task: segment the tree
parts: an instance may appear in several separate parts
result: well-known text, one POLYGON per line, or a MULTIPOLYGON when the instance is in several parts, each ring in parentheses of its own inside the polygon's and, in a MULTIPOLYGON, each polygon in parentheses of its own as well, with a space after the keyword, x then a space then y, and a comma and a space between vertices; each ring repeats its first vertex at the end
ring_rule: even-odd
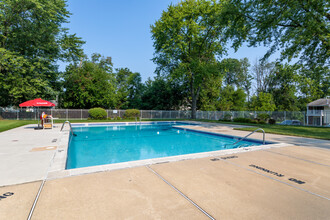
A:
POLYGON ((249 70, 248 69, 250 65, 249 60, 246 58, 240 60, 231 58, 226 58, 228 59, 223 59, 221 62, 221 70, 224 74, 225 82, 226 85, 233 85, 237 87, 235 88, 243 88, 245 91, 249 100, 250 93, 251 87, 252 76, 249 74, 249 70))
POLYGON ((12 104, 17 105, 21 102, 35 97, 54 98, 59 89, 58 76, 58 68, 56 64, 57 60, 68 61, 77 61, 82 54, 81 46, 83 43, 82 39, 68 33, 68 29, 61 27, 62 24, 67 22, 69 14, 65 0, 51 0, 47 1, 41 0, 26 0, 22 1, 2 0, 0 4, 0 94, 2 95, 0 105, 4 106, 12 104))
POLYGON ((273 74, 275 70, 275 63, 273 62, 270 63, 266 60, 256 60, 255 64, 253 67, 253 77, 256 82, 256 87, 257 93, 262 92, 267 92, 268 88, 269 89, 271 77, 273 74))
POLYGON ((221 88, 223 79, 223 74, 219 74, 219 75, 207 78, 204 82, 205 87, 201 90, 200 95, 198 106, 199 109, 203 111, 214 111, 216 110, 220 92, 221 92, 221 88))
POLYGON ((300 94, 298 103, 301 110, 305 110, 306 106, 308 103, 320 98, 323 98, 330 95, 330 69, 328 66, 320 67, 321 66, 313 67, 305 67, 300 68, 299 74, 297 78, 298 83, 299 93, 300 94))
POLYGON ((232 85, 228 85, 222 89, 221 90, 220 95, 220 99, 218 103, 218 109, 220 109, 222 111, 229 111, 231 110, 236 111, 240 111, 244 110, 245 106, 245 103, 246 95, 243 89, 242 88, 238 88, 236 91, 232 85))
POLYGON ((115 82, 115 78, 112 72, 112 67, 113 65, 110 57, 104 58, 97 54, 93 54, 91 60, 85 60, 80 63, 82 64, 70 64, 66 69, 64 76, 64 81, 63 85, 65 90, 61 102, 61 106, 65 108, 78 108, 87 109, 96 107, 109 108, 114 108, 116 103, 115 82))
POLYGON ((257 111, 272 111, 276 110, 276 106, 274 102, 272 94, 268 93, 261 92, 257 95, 259 96, 252 96, 251 101, 251 109, 257 111))
POLYGON ((224 51, 223 45, 225 44, 220 37, 223 31, 224 26, 216 15, 221 9, 220 5, 216 4, 216 1, 209 1, 203 0, 197 1, 189 0, 181 2, 174 6, 170 5, 167 10, 163 12, 161 18, 151 26, 152 38, 154 40, 155 54, 153 60, 157 65, 157 72, 169 76, 174 79, 181 79, 188 84, 192 114, 192 118, 196 118, 196 114, 197 104, 201 90, 206 87, 205 83, 210 79, 219 75, 219 67, 216 57, 221 56, 224 51))
POLYGON ((184 107, 184 98, 186 97, 184 85, 178 81, 170 80, 160 76, 157 76, 154 80, 148 79, 145 84, 146 87, 142 96, 142 109, 161 110, 172 110, 179 109, 184 107))
MULTIPOLYGON (((241 44, 245 41, 249 42, 249 46, 256 46, 263 44, 270 47, 264 58, 267 58, 277 50, 281 50, 281 58, 289 61, 293 58, 299 58, 299 63, 306 63, 310 65, 320 65, 329 64, 330 50, 330 25, 329 0, 292 0, 288 1, 278 0, 248 0, 244 1, 238 0, 231 0, 226 2, 227 13, 226 15, 232 22, 231 28, 228 29, 227 36, 232 38, 236 46, 241 44)), ((218 4, 225 5, 222 2, 218 4)))
POLYGON ((299 110, 297 106, 298 104, 297 95, 296 97, 297 90, 296 88, 298 84, 298 74, 297 69, 298 69, 297 65, 291 65, 287 64, 283 65, 278 63, 275 68, 275 70, 270 77, 270 81, 268 91, 273 96, 275 105, 279 111, 295 111, 299 110))
POLYGON ((140 73, 135 73, 131 72, 128 68, 120 68, 118 69, 117 70, 116 76, 117 88, 117 103, 116 108, 120 109, 135 108, 140 108, 141 106, 141 98, 143 90, 143 85, 141 81, 141 77, 140 73))

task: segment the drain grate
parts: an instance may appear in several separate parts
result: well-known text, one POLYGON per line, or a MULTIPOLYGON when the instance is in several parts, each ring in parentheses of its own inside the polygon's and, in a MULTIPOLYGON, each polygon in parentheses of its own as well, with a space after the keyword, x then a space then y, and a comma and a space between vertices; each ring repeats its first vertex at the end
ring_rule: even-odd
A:
POLYGON ((53 139, 52 141, 53 143, 58 141, 56 140, 58 139, 53 139))

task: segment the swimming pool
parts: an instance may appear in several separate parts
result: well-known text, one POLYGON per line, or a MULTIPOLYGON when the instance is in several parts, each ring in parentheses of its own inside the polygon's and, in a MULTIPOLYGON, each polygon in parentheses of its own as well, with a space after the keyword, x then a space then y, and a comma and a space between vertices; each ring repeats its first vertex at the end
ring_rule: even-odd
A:
POLYGON ((90 126, 73 127, 73 130, 76 135, 70 137, 67 159, 66 169, 70 169, 84 167, 124 162, 148 159, 172 156, 213 151, 236 148, 240 146, 252 146, 261 145, 261 142, 255 141, 243 141, 236 145, 232 145, 238 140, 230 136, 218 135, 181 128, 176 126, 185 124, 163 123, 154 124, 150 123, 148 124, 138 124, 132 125, 120 124, 112 125, 106 124, 102 126, 90 126))

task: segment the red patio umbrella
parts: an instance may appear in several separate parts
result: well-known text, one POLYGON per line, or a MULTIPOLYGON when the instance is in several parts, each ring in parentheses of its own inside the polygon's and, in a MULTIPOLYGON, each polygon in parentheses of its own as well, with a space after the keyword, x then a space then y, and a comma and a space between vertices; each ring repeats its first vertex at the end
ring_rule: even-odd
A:
POLYGON ((55 106, 55 104, 51 102, 44 100, 40 98, 38 98, 36 99, 27 101, 20 104, 19 103, 19 107, 51 107, 55 106))
MULTIPOLYGON (((40 99, 42 98, 38 98, 36 99, 27 101, 20 104, 19 103, 19 107, 52 107, 56 105, 55 104, 46 100, 40 99)), ((38 129, 39 127, 39 108, 38 109, 38 129)))

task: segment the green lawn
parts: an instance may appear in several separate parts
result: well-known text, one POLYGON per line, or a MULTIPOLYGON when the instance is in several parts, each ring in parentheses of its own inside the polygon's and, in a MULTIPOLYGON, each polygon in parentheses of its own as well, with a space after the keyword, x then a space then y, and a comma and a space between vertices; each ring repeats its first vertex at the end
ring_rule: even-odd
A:
MULTIPOLYGON (((314 127, 292 126, 261 124, 236 123, 234 122, 222 122, 211 120, 196 120, 194 121, 209 122, 225 124, 248 125, 254 127, 236 128, 234 130, 239 130, 252 131, 259 127, 264 129, 266 133, 280 134, 292 136, 296 136, 314 138, 321 139, 330 140, 330 128, 320 127, 314 127)), ((0 120, 0 132, 1 132, 28 124, 35 124, 38 122, 34 120, 0 120)), ((136 120, 69 120, 73 123, 86 122, 125 122, 129 121, 133 122, 136 120)), ((167 119, 162 120, 156 119, 145 119, 141 121, 172 121, 167 119)), ((56 120, 55 123, 62 123, 66 120, 56 120)), ((175 119, 178 120, 180 119, 175 119)))
POLYGON ((2 132, 8 130, 25 125, 30 124, 37 123, 37 121, 31 120, 0 120, 0 132, 2 132))
POLYGON ((211 120, 197 120, 199 121, 212 122, 224 124, 228 124, 245 125, 252 126, 254 127, 234 128, 234 130, 254 131, 257 128, 262 128, 267 133, 279 134, 292 136, 296 136, 314 138, 328 140, 330 140, 330 127, 315 127, 293 126, 280 125, 258 124, 241 123, 231 122, 222 122, 211 120))

